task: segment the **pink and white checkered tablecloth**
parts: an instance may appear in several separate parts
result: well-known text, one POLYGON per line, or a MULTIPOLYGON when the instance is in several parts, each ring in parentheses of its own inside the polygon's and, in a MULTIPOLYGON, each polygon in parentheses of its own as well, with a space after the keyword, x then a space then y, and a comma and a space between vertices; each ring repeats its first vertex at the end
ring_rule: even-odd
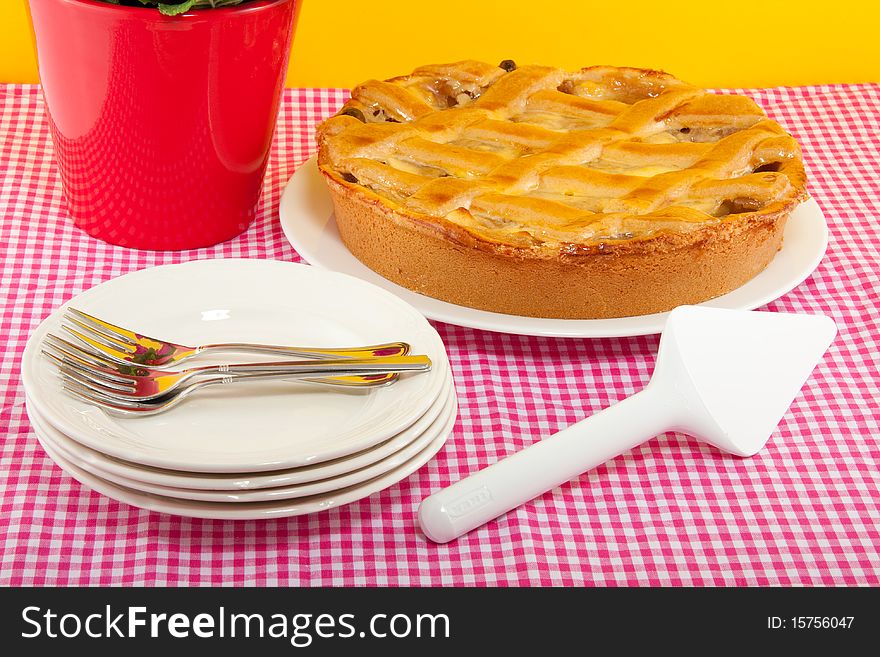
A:
POLYGON ((811 175, 812 193, 829 220, 830 249, 815 274, 768 309, 828 314, 838 323, 839 336, 763 451, 750 460, 727 456, 684 435, 666 434, 447 546, 432 545, 417 530, 415 514, 419 501, 429 493, 639 390, 648 380, 655 359, 657 336, 595 340, 522 338, 436 323, 447 345, 460 399, 460 417, 450 441, 434 460, 403 482, 352 505, 304 517, 247 522, 194 520, 153 513, 110 500, 80 485, 55 466, 37 443, 25 413, 19 366, 24 343, 37 324, 66 299, 107 279, 145 267, 209 257, 300 259, 284 238, 276 215, 280 194, 291 173, 311 154, 313 126, 345 100, 343 90, 288 90, 281 112, 262 205, 256 222, 243 236, 216 247, 181 253, 142 252, 106 245, 82 234, 66 216, 39 88, 32 86, 0 86, 0 226, 3 353, 0 365, 0 539, 0 585, 19 585, 880 585, 880 326, 880 84, 747 90, 801 142, 811 175))

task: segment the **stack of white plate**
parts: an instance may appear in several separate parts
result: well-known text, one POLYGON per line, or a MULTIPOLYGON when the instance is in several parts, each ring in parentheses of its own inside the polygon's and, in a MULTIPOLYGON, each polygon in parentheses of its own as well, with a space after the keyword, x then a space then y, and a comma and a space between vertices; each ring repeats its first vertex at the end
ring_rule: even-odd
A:
MULTIPOLYGON (((249 519, 306 514, 353 502, 401 481, 429 461, 442 447, 455 424, 457 405, 447 357, 440 336, 416 310, 393 295, 373 285, 348 276, 298 264, 260 260, 209 260, 146 269, 114 279, 86 291, 66 304, 147 335, 189 345, 237 341, 319 347, 343 347, 402 341, 412 344, 412 353, 429 355, 434 365, 429 373, 404 375, 390 387, 351 389, 288 381, 262 381, 204 389, 168 412, 146 417, 119 417, 66 395, 53 364, 39 352, 46 333, 60 334, 63 307, 47 318, 32 335, 23 355, 22 374, 32 427, 48 455, 64 470, 91 489, 132 505, 171 514, 209 518, 249 519)), ((225 362, 257 360, 252 356, 220 357, 225 362)))

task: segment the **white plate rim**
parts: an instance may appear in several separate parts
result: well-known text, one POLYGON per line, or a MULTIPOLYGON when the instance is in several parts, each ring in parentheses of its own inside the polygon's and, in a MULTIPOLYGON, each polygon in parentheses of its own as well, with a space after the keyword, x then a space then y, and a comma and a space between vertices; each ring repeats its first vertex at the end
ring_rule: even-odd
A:
POLYGON ((263 472, 235 473, 212 473, 165 470, 137 464, 106 454, 74 440, 57 429, 33 407, 33 403, 25 395, 25 407, 29 419, 54 432, 53 443, 61 442, 61 447, 101 471, 135 481, 172 488, 186 488, 197 490, 236 492, 294 485, 338 476, 347 472, 365 467, 404 448, 437 419, 451 395, 455 394, 451 373, 447 373, 446 389, 422 417, 398 434, 371 448, 347 457, 300 468, 263 472))
MULTIPOLYGON (((89 447, 119 458, 159 468, 200 472, 257 472, 293 468, 347 456, 370 448, 401 432, 418 420, 436 400, 442 390, 445 374, 440 371, 449 369, 448 360, 442 340, 433 327, 413 308, 387 291, 345 274, 326 272, 350 284, 379 295, 386 301, 393 304, 418 327, 419 338, 430 342, 432 354, 436 352, 434 371, 419 376, 430 377, 429 392, 418 399, 418 403, 409 407, 394 424, 387 424, 382 431, 367 434, 339 449, 329 449, 319 457, 279 455, 273 458, 266 456, 252 462, 228 461, 211 462, 190 460, 185 462, 172 455, 151 453, 144 449, 131 452, 131 447, 108 444, 105 437, 92 433, 78 423, 63 415, 56 414, 43 397, 35 369, 40 358, 39 343, 49 328, 58 324, 62 313, 67 306, 74 304, 85 310, 90 308, 89 298, 93 291, 108 285, 119 285, 118 281, 127 277, 161 275, 151 273, 174 269, 179 272, 189 268, 205 266, 258 267, 280 266, 320 271, 302 264, 268 259, 221 258, 191 261, 146 268, 118 276, 86 290, 64 303, 40 323, 28 339, 21 361, 22 380, 27 396, 44 419, 67 436, 89 447)), ((64 397, 65 404, 89 407, 66 396, 60 389, 51 392, 64 397)))
MULTIPOLYGON (((656 334, 662 332, 669 312, 635 317, 594 320, 574 320, 535 318, 482 311, 441 301, 414 292, 387 280, 358 261, 342 244, 332 218, 332 207, 313 155, 294 172, 284 189, 279 207, 279 214, 282 231, 290 244, 304 260, 315 266, 352 275, 380 286, 402 298, 428 318, 455 325, 497 332, 546 337, 575 338, 612 338, 656 334), (314 215, 326 214, 329 205, 329 215, 322 218, 314 215), (302 221, 304 216, 310 216, 311 222, 302 221)), ((828 243, 827 223, 821 209, 814 199, 809 199, 793 212, 786 225, 784 246, 767 268, 743 286, 727 294, 699 305, 740 310, 752 310, 783 296, 802 283, 816 268, 824 256, 828 243), (798 240, 808 240, 802 252, 795 253, 792 246, 786 252, 786 244, 798 240), (786 271, 784 263, 795 255, 799 257, 798 264, 786 271), (757 291, 774 279, 779 280, 762 293, 757 291)))
POLYGON ((52 437, 53 444, 61 443, 61 448, 100 471, 130 480, 172 488, 187 488, 193 490, 237 492, 287 486, 335 477, 370 465, 399 451, 422 434, 439 416, 451 395, 455 395, 451 372, 447 372, 446 389, 428 411, 412 425, 383 443, 352 456, 289 470, 249 473, 206 473, 164 470, 129 462, 103 453, 70 438, 55 427, 34 408, 32 403, 26 396, 25 407, 30 420, 55 433, 52 437))
POLYGON ((38 417, 30 418, 34 428, 49 445, 54 448, 61 457, 87 472, 110 483, 141 492, 179 499, 207 502, 229 503, 268 502, 321 495, 360 484, 380 476, 406 462, 427 447, 453 419, 452 414, 456 404, 455 395, 448 395, 444 401, 440 413, 428 427, 398 451, 361 468, 332 477, 293 485, 237 491, 215 491, 163 486, 137 480, 105 471, 82 459, 74 452, 68 449, 68 442, 62 440, 64 435, 48 426, 38 417))
POLYGON ((219 520, 259 520, 307 515, 347 505, 386 489, 404 480, 426 464, 442 449, 451 434, 458 416, 456 403, 451 421, 431 443, 409 461, 382 476, 360 485, 336 491, 332 494, 272 502, 259 502, 236 504, 187 501, 145 493, 122 487, 88 473, 62 458, 35 432, 36 437, 47 454, 63 471, 83 485, 107 497, 131 506, 153 512, 188 517, 219 520))

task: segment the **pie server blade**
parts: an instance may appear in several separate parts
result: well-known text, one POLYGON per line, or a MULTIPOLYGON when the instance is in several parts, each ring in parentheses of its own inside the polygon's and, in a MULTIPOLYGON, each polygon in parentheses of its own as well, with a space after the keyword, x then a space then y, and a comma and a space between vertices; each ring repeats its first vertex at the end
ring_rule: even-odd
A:
POLYGON ((448 542, 506 512, 661 433, 674 430, 692 435, 724 451, 741 456, 752 456, 762 448, 837 333, 835 323, 827 316, 729 310, 683 305, 671 312, 662 334, 655 369, 649 384, 641 391, 608 408, 482 470, 424 499, 419 509, 419 521, 426 536, 436 542, 448 542))

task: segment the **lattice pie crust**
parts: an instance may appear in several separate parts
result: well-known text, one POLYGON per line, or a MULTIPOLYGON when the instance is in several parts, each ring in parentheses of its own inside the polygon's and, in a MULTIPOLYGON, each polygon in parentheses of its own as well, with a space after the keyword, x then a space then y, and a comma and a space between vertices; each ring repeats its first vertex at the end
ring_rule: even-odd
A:
POLYGON ((421 67, 408 76, 360 84, 340 112, 318 127, 319 165, 330 190, 342 239, 356 257, 385 277, 415 291, 453 303, 496 312, 552 318, 606 318, 661 312, 682 304, 700 302, 735 289, 763 270, 780 248, 786 217, 808 195, 798 143, 746 96, 711 94, 658 71, 600 66, 571 73, 556 68, 466 61, 421 67))

